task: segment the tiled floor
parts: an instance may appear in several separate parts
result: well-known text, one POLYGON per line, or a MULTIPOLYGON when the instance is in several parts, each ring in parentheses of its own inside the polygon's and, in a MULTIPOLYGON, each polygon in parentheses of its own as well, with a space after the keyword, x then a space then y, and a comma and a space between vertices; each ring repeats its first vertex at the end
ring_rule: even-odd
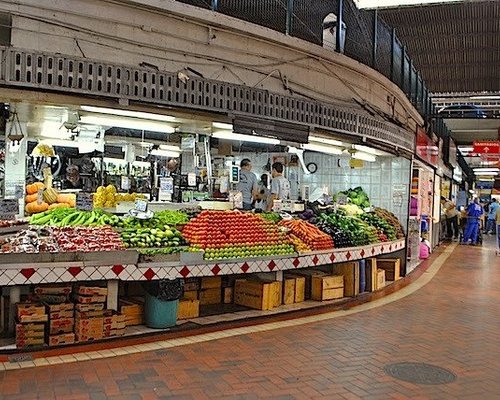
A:
POLYGON ((108 350, 37 360, 32 364, 59 364, 39 367, 0 371, 0 399, 209 399, 275 398, 285 399, 500 399, 500 260, 493 251, 493 238, 482 247, 457 246, 448 248, 415 283, 388 297, 351 309, 292 320, 235 329, 221 332, 140 345, 133 348, 108 350), (406 361, 428 363, 449 369, 457 375, 456 382, 444 385, 418 385, 397 380, 384 374, 384 365, 406 361))

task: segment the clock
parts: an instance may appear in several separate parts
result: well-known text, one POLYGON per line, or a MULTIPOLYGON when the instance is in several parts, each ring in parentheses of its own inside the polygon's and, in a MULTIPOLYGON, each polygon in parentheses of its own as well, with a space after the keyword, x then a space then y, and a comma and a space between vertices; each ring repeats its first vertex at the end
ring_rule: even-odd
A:
POLYGON ((318 168, 317 164, 312 162, 306 165, 307 170, 312 174, 316 173, 318 168))

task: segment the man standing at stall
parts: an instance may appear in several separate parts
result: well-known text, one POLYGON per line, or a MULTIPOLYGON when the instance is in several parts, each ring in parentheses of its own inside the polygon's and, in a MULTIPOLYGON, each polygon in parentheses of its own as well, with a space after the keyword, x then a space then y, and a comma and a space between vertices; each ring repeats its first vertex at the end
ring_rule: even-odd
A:
POLYGON ((458 239, 459 235, 458 222, 458 218, 459 212, 456 207, 455 203, 451 200, 441 196, 441 202, 445 216, 446 222, 446 233, 447 239, 451 239, 452 237, 456 240, 458 239))
POLYGON ((284 168, 283 164, 279 162, 275 162, 272 166, 272 170, 271 191, 270 201, 268 202, 267 211, 271 211, 273 207, 273 202, 276 200, 288 200, 290 193, 290 183, 283 175, 284 168))
POLYGON ((252 210, 254 198, 257 193, 258 187, 258 183, 256 175, 252 171, 252 165, 250 159, 243 159, 240 164, 240 176, 238 186, 238 191, 242 192, 243 204, 243 210, 252 210))

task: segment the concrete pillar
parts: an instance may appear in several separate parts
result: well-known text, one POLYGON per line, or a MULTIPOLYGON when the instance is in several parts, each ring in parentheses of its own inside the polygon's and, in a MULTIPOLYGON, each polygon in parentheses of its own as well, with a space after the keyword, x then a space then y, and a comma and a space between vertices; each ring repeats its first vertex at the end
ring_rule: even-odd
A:
POLYGON ((117 311, 118 309, 119 283, 119 280, 108 280, 107 283, 108 292, 107 301, 107 309, 113 310, 117 311))
POLYGON ((21 294, 21 286, 11 286, 9 292, 9 332, 14 332, 15 330, 16 307, 15 306, 16 303, 20 302, 21 294))

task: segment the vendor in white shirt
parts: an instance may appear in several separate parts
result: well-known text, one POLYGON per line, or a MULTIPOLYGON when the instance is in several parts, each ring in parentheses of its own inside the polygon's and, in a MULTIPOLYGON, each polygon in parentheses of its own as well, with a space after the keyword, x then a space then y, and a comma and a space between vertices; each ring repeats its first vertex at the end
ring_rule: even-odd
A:
POLYGON ((282 163, 277 162, 272 165, 271 195, 268 203, 267 210, 270 211, 272 210, 274 200, 285 200, 289 199, 290 191, 290 183, 283 175, 284 167, 282 163))
POLYGON ((257 177, 252 171, 252 165, 250 159, 243 159, 240 164, 240 179, 238 185, 238 190, 242 193, 243 201, 243 210, 252 210, 253 206, 253 202, 257 193, 258 185, 257 177))

